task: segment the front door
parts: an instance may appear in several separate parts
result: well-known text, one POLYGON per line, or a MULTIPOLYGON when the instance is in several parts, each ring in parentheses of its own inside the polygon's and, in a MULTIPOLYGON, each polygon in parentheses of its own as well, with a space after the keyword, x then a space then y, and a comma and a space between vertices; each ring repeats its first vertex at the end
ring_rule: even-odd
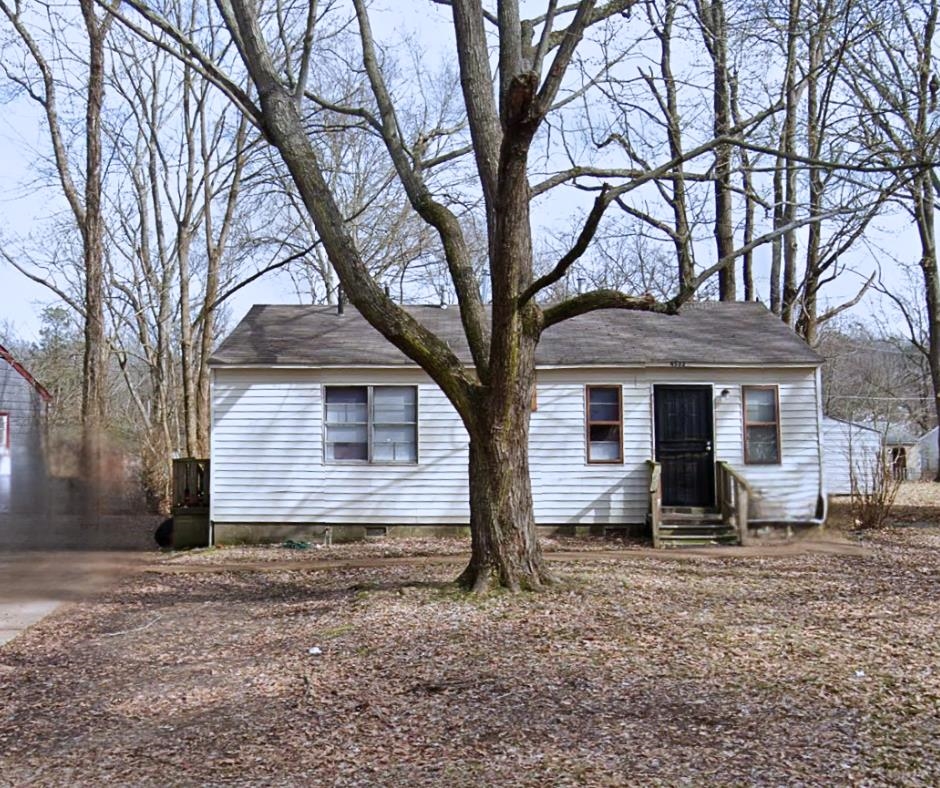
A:
POLYGON ((656 385, 654 390, 655 438, 655 456, 661 467, 663 505, 671 506, 709 507, 714 504, 713 406, 711 386, 698 385, 656 385))

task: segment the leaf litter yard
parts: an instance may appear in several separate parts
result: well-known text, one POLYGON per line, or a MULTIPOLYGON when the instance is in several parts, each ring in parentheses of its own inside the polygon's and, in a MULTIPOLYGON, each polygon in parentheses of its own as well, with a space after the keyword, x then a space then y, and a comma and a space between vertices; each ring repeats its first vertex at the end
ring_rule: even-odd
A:
POLYGON ((940 528, 918 521, 876 535, 845 551, 769 551, 764 555, 659 555, 627 546, 611 557, 609 541, 553 565, 564 585, 544 593, 465 598, 448 585, 465 559, 439 557, 465 544, 424 540, 292 551, 280 548, 220 550, 155 560, 154 570, 130 577, 105 594, 66 607, 0 649, 0 785, 420 785, 940 784, 940 528), (312 569, 324 557, 369 563, 386 552, 438 554, 403 564, 312 569))

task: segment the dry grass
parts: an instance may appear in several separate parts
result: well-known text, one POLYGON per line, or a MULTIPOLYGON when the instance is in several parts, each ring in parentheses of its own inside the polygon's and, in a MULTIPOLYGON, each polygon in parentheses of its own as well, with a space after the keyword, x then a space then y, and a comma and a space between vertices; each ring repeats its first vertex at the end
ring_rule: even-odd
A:
MULTIPOLYGON (((138 575, 106 595, 65 609, 0 650, 0 784, 239 785, 551 785, 938 784, 940 777, 940 530, 934 526, 896 528, 870 537, 871 555, 804 554, 746 558, 718 557, 659 558, 625 549, 616 560, 558 565, 566 585, 544 594, 466 598, 449 585, 460 563, 329 570, 138 575)), ((376 544, 341 548, 349 558, 383 549, 376 544)), ((208 553, 173 562, 216 560, 208 553)))

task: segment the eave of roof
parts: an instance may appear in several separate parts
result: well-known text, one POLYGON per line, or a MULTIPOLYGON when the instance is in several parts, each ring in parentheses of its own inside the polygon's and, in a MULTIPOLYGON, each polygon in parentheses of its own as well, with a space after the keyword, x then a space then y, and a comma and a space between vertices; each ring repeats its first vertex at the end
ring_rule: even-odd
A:
POLYGON ((40 384, 22 364, 20 364, 4 346, 0 345, 0 358, 7 362, 11 367, 33 387, 44 401, 51 402, 53 398, 46 388, 40 384))
MULTIPOLYGON (((626 367, 780 367, 818 367, 823 360, 763 305, 752 302, 723 303, 709 302, 686 305, 677 316, 606 309, 571 319, 546 330, 536 352, 537 368, 626 367)), ((337 314, 335 307, 256 305, 221 344, 209 362, 214 367, 265 366, 335 368, 416 366, 403 353, 387 341, 350 306, 344 314, 337 314)), ((468 365, 471 361, 457 308, 414 306, 405 309, 451 347, 456 355, 468 365)))

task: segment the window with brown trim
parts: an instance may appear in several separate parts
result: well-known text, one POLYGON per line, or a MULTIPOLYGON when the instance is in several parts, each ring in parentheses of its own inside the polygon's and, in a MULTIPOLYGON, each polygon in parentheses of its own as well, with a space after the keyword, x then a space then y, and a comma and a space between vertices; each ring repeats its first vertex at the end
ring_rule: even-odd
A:
POLYGON ((743 386, 744 423, 744 456, 746 464, 779 464, 781 460, 779 403, 778 386, 743 386))
POLYGON ((417 464, 418 460, 417 411, 417 388, 413 386, 360 386, 326 386, 324 393, 324 460, 329 463, 417 464))
POLYGON ((587 459, 588 463, 623 463, 623 444, 622 391, 620 386, 586 386, 586 417, 587 459))

